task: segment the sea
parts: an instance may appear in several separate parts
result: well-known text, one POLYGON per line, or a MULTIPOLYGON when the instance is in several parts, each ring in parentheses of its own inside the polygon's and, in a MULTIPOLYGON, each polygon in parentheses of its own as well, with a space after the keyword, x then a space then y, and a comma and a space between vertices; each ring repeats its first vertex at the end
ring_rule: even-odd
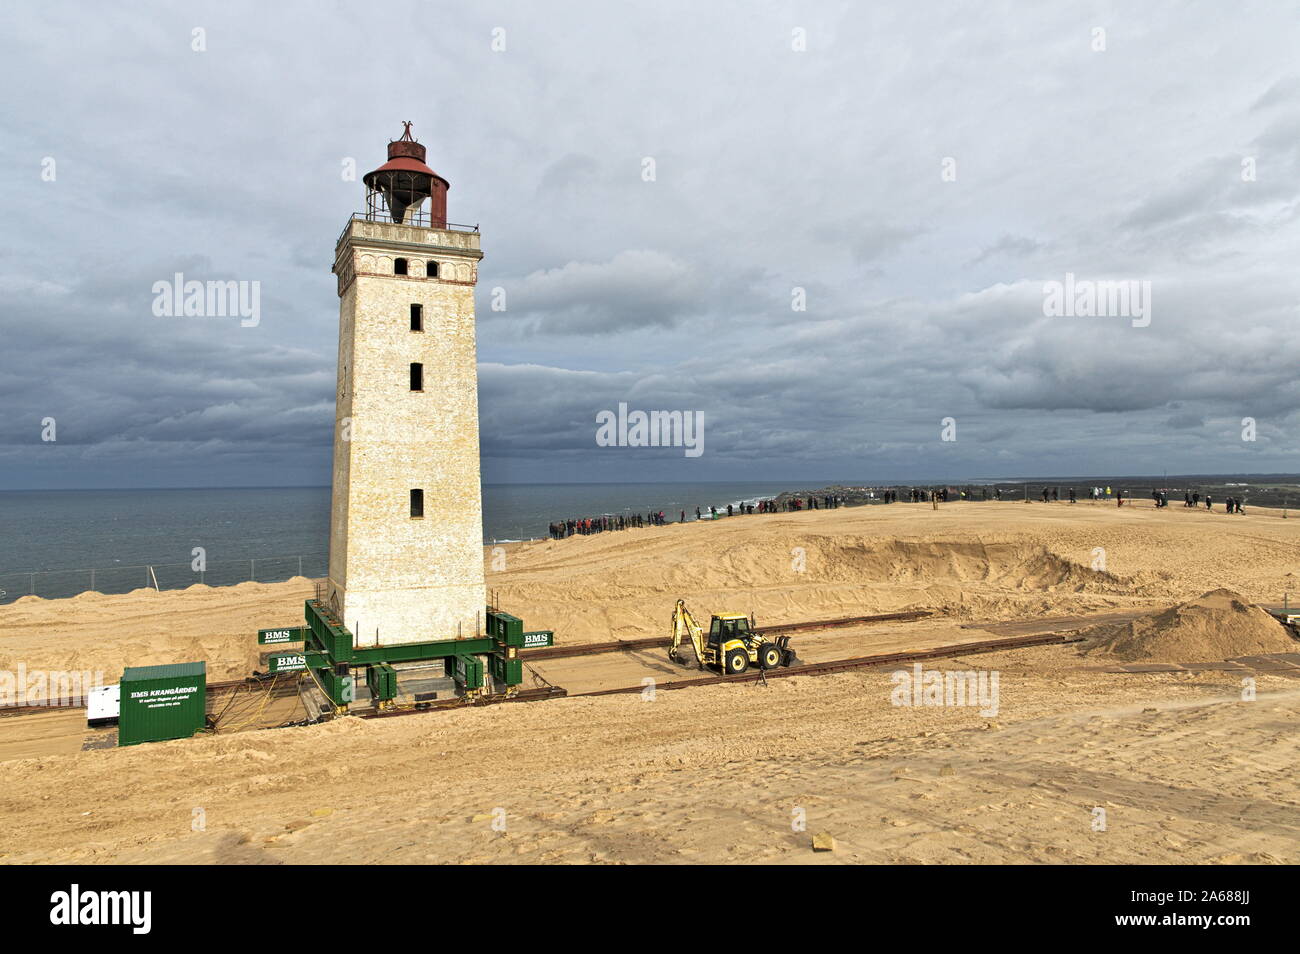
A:
MULTIPOLYGON (((0 491, 0 606, 27 595, 61 599, 87 591, 118 593, 144 587, 173 590, 199 583, 221 587, 247 581, 278 582, 294 576, 321 577, 326 575, 330 497, 329 487, 278 488, 0 491)), ((785 491, 814 491, 843 481, 768 482, 487 484, 483 486, 484 544, 546 537, 549 523, 566 519, 663 511, 668 521, 693 520, 695 511, 773 497, 785 491)), ((1219 509, 1228 495, 1245 500, 1246 506, 1295 507, 1300 499, 1300 476, 1288 474, 1253 475, 972 479, 964 486, 998 485, 1003 500, 1038 499, 1043 486, 1059 487, 1062 500, 1071 486, 1085 496, 1092 485, 1121 490, 1133 500, 1149 495, 1153 487, 1167 489, 1173 506, 1181 506, 1184 492, 1211 493, 1219 509)), ((876 485, 907 488, 907 482, 876 485)))
MULTIPOLYGON (((297 575, 323 577, 327 564, 330 491, 328 487, 283 488, 0 491, 0 605, 28 594, 57 599, 90 590, 114 594, 142 587, 181 588, 196 583, 228 585, 249 580, 272 583, 297 575)), ((695 511, 773 496, 789 486, 776 482, 706 482, 702 483, 628 483, 488 484, 483 486, 484 544, 546 537, 549 523, 565 519, 662 511, 675 523, 684 510, 691 521, 695 511)))

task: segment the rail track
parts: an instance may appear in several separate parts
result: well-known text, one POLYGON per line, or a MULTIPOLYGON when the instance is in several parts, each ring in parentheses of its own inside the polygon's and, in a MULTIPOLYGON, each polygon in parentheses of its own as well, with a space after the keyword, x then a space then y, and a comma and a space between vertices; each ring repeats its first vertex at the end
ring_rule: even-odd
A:
MULTIPOLYGON (((752 671, 739 675, 713 675, 654 683, 655 690, 673 690, 729 683, 743 683, 805 675, 815 676, 873 667, 906 664, 928 660, 980 654, 1078 641, 1076 637, 1057 633, 971 642, 912 652, 893 653, 854 657, 764 671, 752 671)), ((527 702, 567 697, 572 698, 639 693, 644 692, 645 686, 637 685, 570 694, 561 687, 551 686, 522 691, 512 696, 487 696, 470 703, 458 700, 424 704, 417 708, 403 708, 371 713, 357 713, 361 718, 383 718, 415 714, 428 711, 448 711, 479 705, 487 705, 514 701, 527 702)), ((655 640, 656 645, 662 645, 664 640, 655 640)))
MULTIPOLYGON (((1071 642, 1077 640, 1064 634, 1044 634, 1033 636, 971 642, 913 652, 882 654, 841 659, 764 671, 749 671, 740 675, 716 675, 654 683, 655 690, 670 690, 725 683, 751 682, 805 675, 821 675, 877 666, 896 665, 949 657, 981 654, 1005 650, 1071 642)), ((595 696, 642 692, 645 687, 639 685, 576 693, 575 697, 595 696)))
MULTIPOLYGON (((763 671, 752 671, 739 675, 712 675, 657 682, 655 690, 672 690, 728 683, 744 683, 803 675, 814 676, 880 666, 907 664, 921 661, 1064 643, 1076 641, 1075 637, 1060 632, 962 643, 925 650, 860 656, 763 671)), ((483 696, 471 701, 460 699, 424 702, 399 708, 355 713, 360 718, 381 719, 430 712, 441 712, 513 702, 535 702, 567 697, 582 697, 637 693, 644 691, 644 685, 637 685, 570 694, 562 687, 548 684, 514 693, 483 696)), ((566 647, 554 647, 525 651, 523 658, 527 661, 633 651, 665 646, 664 638, 657 637, 566 647)), ((933 615, 925 610, 804 622, 757 628, 761 633, 776 634, 798 631, 842 627, 880 622, 917 620, 933 615)), ((209 683, 208 691, 220 693, 233 692, 243 688, 266 688, 271 682, 251 676, 244 679, 209 683)), ((0 707, 0 716, 82 707, 73 703, 0 707)), ((287 683, 279 694, 289 693, 287 683)))
MULTIPOLYGON (((532 661, 590 655, 613 652, 629 652, 665 646, 666 641, 663 636, 647 638, 525 650, 522 655, 525 660, 532 661)), ((776 635, 809 630, 836 628, 874 623, 911 621, 926 618, 933 614, 929 611, 910 611, 896 613, 849 617, 757 627, 754 631, 762 634, 776 635)))
POLYGON ((501 694, 481 697, 473 701, 468 702, 462 699, 453 699, 420 703, 407 707, 357 713, 360 718, 375 719, 418 714, 433 711, 443 711, 486 706, 510 702, 533 702, 565 697, 569 694, 563 688, 555 686, 547 686, 524 690, 510 695, 501 694))
MULTIPOLYGON (((772 635, 819 629, 826 629, 885 622, 905 622, 923 619, 932 615, 931 611, 909 611, 902 612, 838 618, 756 627, 757 632, 772 635)), ((613 652, 630 652, 659 647, 665 642, 661 636, 639 639, 525 650, 522 657, 528 661, 571 657, 613 652)), ((13 706, 0 706, 0 716, 15 715, 54 709, 84 708, 84 702, 58 702, 13 706)), ((253 675, 240 679, 207 683, 208 693, 221 693, 249 686, 261 687, 268 682, 253 675)), ((435 707, 430 703, 427 708, 435 707)))

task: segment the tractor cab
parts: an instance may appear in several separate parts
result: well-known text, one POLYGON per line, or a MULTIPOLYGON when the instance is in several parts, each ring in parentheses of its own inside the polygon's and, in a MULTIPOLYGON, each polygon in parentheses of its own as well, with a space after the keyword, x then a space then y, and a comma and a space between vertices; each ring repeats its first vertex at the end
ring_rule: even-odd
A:
POLYGON ((712 649, 724 646, 730 641, 738 639, 745 640, 750 634, 748 618, 741 614, 727 614, 720 616, 716 615, 712 617, 708 640, 708 644, 712 649))

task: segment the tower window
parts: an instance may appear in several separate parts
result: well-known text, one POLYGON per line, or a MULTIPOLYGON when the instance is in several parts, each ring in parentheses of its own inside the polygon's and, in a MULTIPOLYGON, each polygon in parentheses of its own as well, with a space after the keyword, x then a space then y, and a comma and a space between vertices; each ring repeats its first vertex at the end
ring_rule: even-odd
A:
POLYGON ((406 258, 397 258, 394 262, 394 275, 408 275, 408 263, 406 258))
POLYGON ((423 365, 420 363, 410 363, 410 391, 423 391, 423 365))
POLYGON ((429 278, 438 278, 438 263, 435 261, 428 261, 426 267, 427 271, 426 273, 429 278))
POLYGON ((422 518, 424 515, 424 498, 422 489, 410 489, 410 516, 413 518, 422 518))
POLYGON ((410 331, 423 331, 423 322, 422 305, 414 303, 410 304, 410 331))

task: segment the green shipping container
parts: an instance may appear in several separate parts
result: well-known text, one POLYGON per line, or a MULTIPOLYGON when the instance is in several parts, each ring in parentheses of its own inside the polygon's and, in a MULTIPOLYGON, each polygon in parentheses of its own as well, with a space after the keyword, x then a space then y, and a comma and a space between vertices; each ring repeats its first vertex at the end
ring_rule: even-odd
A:
POLYGON ((206 662, 125 668, 120 684, 120 709, 118 744, 123 746, 147 742, 189 737, 205 726, 206 706, 206 662))

